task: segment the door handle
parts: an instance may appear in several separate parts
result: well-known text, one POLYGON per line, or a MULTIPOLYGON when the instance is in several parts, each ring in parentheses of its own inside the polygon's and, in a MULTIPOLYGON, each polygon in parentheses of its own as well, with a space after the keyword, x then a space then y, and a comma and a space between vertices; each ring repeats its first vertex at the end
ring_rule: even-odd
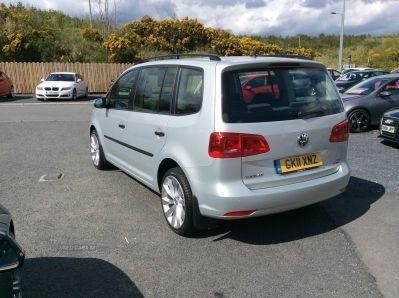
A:
POLYGON ((126 128, 125 127, 125 125, 123 124, 119 124, 118 127, 122 129, 126 128))
POLYGON ((165 135, 165 133, 160 131, 155 131, 154 134, 159 137, 164 137, 165 135))

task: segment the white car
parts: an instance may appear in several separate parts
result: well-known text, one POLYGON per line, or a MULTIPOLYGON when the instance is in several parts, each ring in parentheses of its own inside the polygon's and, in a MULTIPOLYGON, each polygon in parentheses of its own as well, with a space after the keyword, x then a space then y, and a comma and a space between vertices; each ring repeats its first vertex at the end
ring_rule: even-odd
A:
POLYGON ((41 80, 42 81, 36 88, 36 92, 35 92, 37 100, 56 99, 70 99, 75 100, 79 97, 87 97, 88 93, 88 87, 82 76, 80 74, 72 72, 57 72, 49 74, 46 78, 41 80))

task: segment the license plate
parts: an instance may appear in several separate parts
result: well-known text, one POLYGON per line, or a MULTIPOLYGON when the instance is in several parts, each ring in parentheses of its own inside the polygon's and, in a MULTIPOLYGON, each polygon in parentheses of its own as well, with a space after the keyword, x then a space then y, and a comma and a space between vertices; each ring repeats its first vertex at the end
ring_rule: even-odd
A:
POLYGON ((382 125, 381 127, 381 131, 383 131, 391 133, 395 133, 395 128, 394 126, 382 125))
POLYGON ((278 174, 284 174, 317 167, 323 165, 322 157, 320 153, 313 153, 299 156, 288 157, 281 159, 275 161, 276 170, 278 174))
POLYGON ((58 96, 58 92, 46 92, 46 95, 49 96, 58 96))

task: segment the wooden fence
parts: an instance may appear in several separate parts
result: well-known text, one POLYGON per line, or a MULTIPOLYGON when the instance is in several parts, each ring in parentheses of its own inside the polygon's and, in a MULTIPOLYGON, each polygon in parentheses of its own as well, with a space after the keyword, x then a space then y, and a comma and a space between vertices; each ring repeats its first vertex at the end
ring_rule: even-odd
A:
POLYGON ((14 89, 16 93, 35 93, 35 87, 40 83, 40 79, 52 72, 64 71, 80 73, 88 84, 89 92, 106 92, 107 88, 111 82, 111 80, 115 80, 122 72, 130 66, 129 64, 109 63, 56 63, 14 62, 0 62, 0 71, 4 71, 11 79, 14 85, 14 89))

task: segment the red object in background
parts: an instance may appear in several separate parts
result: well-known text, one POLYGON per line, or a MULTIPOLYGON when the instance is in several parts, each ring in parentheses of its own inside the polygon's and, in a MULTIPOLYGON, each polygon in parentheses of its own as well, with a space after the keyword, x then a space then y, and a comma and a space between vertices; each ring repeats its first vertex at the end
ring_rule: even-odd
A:
POLYGON ((267 81, 267 75, 261 74, 262 75, 257 74, 255 75, 249 75, 243 76, 246 80, 242 84, 241 89, 242 87, 243 98, 246 103, 251 103, 256 95, 269 93, 273 95, 276 100, 280 97, 279 89, 277 84, 270 85, 267 81))
POLYGON ((13 84, 11 80, 5 73, 0 71, 0 96, 4 96, 13 97, 13 84))

